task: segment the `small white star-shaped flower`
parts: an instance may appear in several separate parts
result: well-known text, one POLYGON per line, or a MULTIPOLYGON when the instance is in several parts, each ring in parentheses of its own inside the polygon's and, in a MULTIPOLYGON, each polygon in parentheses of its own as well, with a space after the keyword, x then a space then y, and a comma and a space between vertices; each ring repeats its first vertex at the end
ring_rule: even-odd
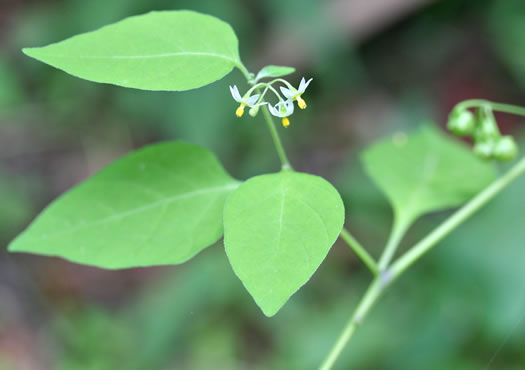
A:
POLYGON ((232 86, 234 87, 230 86, 230 90, 233 97, 235 101, 236 101, 241 104, 240 105, 237 109, 235 114, 239 117, 243 116, 245 106, 254 107, 257 105, 255 104, 259 98, 260 95, 258 94, 246 97, 241 97, 241 96, 238 89, 236 85, 232 86))
POLYGON ((307 106, 306 102, 302 99, 301 95, 303 94, 310 83, 313 79, 311 77, 307 82, 304 77, 303 77, 300 82, 299 88, 297 89, 289 89, 285 87, 280 87, 280 89, 283 95, 288 99, 292 101, 296 100, 300 109, 305 109, 307 106))
POLYGON ((290 122, 288 118, 294 111, 294 106, 292 101, 290 100, 286 100, 288 101, 282 101, 278 103, 274 106, 270 105, 268 105, 270 112, 274 116, 282 118, 282 123, 284 127, 288 127, 290 124, 290 122))

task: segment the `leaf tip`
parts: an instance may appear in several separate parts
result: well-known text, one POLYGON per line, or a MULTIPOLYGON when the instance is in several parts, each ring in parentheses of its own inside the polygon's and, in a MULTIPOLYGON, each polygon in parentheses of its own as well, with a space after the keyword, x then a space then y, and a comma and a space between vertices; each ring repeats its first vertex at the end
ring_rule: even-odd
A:
POLYGON ((38 59, 38 51, 42 48, 38 47, 32 47, 28 48, 24 48, 22 49, 22 53, 29 57, 36 59, 38 59))
POLYGON ((256 300, 254 301, 261 310, 266 317, 271 318, 276 315, 288 300, 288 298, 283 304, 275 305, 276 304, 271 305, 266 302, 266 304, 262 304, 256 300))
POLYGON ((26 56, 31 56, 32 52, 35 48, 22 48, 21 50, 23 54, 28 55, 26 56))
POLYGON ((266 310, 261 307, 261 309, 263 313, 267 318, 271 318, 276 315, 279 310, 266 310))
POLYGON ((22 247, 21 249, 19 246, 20 243, 18 242, 19 240, 20 235, 18 236, 10 242, 6 248, 7 251, 12 253, 17 252, 22 252, 24 251, 22 247))

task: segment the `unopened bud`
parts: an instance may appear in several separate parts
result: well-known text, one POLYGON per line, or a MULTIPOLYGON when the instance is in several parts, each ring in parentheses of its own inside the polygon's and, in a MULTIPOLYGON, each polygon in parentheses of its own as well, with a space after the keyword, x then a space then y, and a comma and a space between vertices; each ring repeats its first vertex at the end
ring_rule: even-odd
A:
POLYGON ((518 146, 512 136, 502 136, 496 143, 494 147, 493 153, 493 157, 498 160, 504 161, 508 161, 512 160, 517 157, 518 151, 518 146))
POLYGON ((500 133, 493 113, 491 109, 487 107, 480 107, 478 113, 478 125, 475 130, 474 137, 476 142, 484 141, 495 140, 499 139, 500 133))
POLYGON ((485 141, 479 142, 475 144, 473 150, 475 154, 476 155, 480 158, 486 160, 490 159, 492 157, 494 149, 495 144, 494 141, 490 140, 489 141, 485 141))
POLYGON ((249 114, 251 117, 255 117, 257 114, 259 110, 259 106, 255 106, 253 107, 249 110, 249 114))
POLYGON ((476 120, 473 113, 468 110, 463 110, 459 112, 454 112, 454 111, 450 114, 447 126, 450 131, 459 136, 465 136, 472 135, 474 131, 476 120))

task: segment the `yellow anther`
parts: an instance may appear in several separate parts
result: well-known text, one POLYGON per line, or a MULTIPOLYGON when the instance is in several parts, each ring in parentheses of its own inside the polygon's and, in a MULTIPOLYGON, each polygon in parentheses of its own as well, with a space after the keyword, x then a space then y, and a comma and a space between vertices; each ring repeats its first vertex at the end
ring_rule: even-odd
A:
POLYGON ((290 124, 290 119, 289 121, 288 117, 284 117, 283 119, 282 117, 282 123, 283 127, 287 128, 290 124))
POLYGON ((298 98, 297 96, 297 102, 300 109, 305 109, 307 106, 306 102, 299 96, 298 98))
POLYGON ((245 103, 241 103, 239 107, 237 108, 235 113, 237 117, 242 117, 244 113, 244 110, 246 105, 245 103))

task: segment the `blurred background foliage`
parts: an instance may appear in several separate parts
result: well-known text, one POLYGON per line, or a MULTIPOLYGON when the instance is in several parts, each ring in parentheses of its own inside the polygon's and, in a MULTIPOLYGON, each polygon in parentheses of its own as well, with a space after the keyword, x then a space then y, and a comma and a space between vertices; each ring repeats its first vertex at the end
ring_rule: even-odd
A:
MULTIPOLYGON (((180 266, 110 272, 43 257, 7 254, 4 247, 50 201, 106 164, 133 149, 155 141, 179 139, 201 144, 215 152, 232 175, 244 179, 259 173, 279 170, 277 158, 261 117, 236 119, 227 84, 243 85, 239 71, 210 86, 185 93, 155 93, 94 84, 74 78, 21 55, 21 47, 44 45, 130 16, 156 9, 193 9, 218 16, 231 23, 239 36, 242 59, 253 72, 268 63, 297 66, 298 72, 291 80, 297 83, 302 75, 315 78, 305 97, 310 107, 293 115, 290 129, 280 129, 295 168, 327 177, 341 191, 347 208, 347 225, 377 256, 391 224, 391 211, 384 198, 365 176, 358 159, 359 151, 384 134, 417 128, 425 120, 434 120, 442 126, 451 107, 462 99, 477 97, 524 105, 525 89, 525 3, 521 0, 277 0, 259 1, 223 0, 125 0, 2 0, 0 8, 0 369, 58 369, 62 370, 153 369, 314 369, 326 354, 371 277, 345 245, 338 242, 309 284, 299 291, 274 319, 264 317, 230 269, 221 242, 180 266)), ((338 363, 339 369, 525 369, 525 212, 525 179, 521 179, 441 244, 395 284, 372 313, 338 363)), ((421 219, 406 237, 406 245, 417 240, 447 215, 447 211, 421 219)), ((504 132, 520 136, 525 130, 525 120, 503 115, 497 116, 504 132)))

